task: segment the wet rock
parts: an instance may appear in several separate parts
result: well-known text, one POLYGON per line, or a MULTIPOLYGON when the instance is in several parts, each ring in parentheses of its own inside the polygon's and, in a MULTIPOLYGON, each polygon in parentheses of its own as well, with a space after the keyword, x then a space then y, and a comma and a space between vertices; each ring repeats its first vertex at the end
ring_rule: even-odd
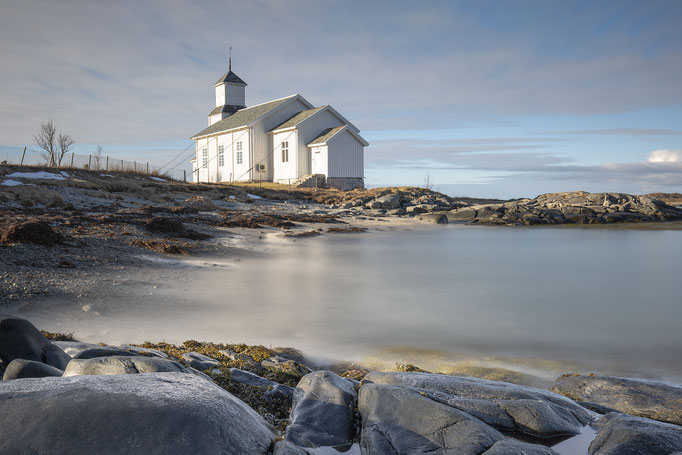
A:
POLYGON ((69 362, 63 374, 64 377, 83 375, 115 375, 164 372, 175 372, 190 373, 192 372, 177 362, 169 360, 152 357, 147 357, 137 356, 133 357, 119 356, 111 356, 86 359, 74 359, 69 362))
POLYGON ((41 220, 30 220, 10 225, 0 236, 0 244, 23 243, 31 243, 49 246, 54 245, 63 241, 63 236, 53 230, 47 221, 41 220))
POLYGON ((137 356, 137 354, 126 350, 114 347, 104 346, 98 346, 91 348, 85 349, 79 352, 73 356, 73 359, 89 359, 101 357, 116 356, 137 356))
POLYGON ((22 318, 0 315, 0 359, 3 363, 8 364, 13 360, 17 358, 38 361, 63 370, 71 359, 67 354, 44 337, 36 327, 28 321, 22 318))
POLYGON ((651 381, 604 376, 564 375, 557 380, 550 390, 577 401, 586 401, 602 406, 634 415, 682 425, 682 387, 676 385, 651 381))
POLYGON ((20 359, 14 359, 6 368, 3 376, 3 380, 9 380, 25 378, 59 377, 61 377, 64 371, 48 365, 44 363, 35 361, 20 359))
POLYGON ((264 387, 280 385, 277 382, 269 380, 251 372, 243 370, 236 368, 230 368, 231 375, 231 379, 233 382, 245 384, 252 386, 259 386, 264 387))
POLYGON ((183 354, 182 353, 182 358, 188 362, 191 367, 201 371, 209 369, 220 365, 220 362, 210 357, 197 352, 188 352, 183 354))
POLYGON ((290 416, 290 422, 286 434, 286 439, 302 447, 334 446, 352 443, 354 435, 353 412, 357 402, 357 393, 353 384, 345 379, 328 371, 316 371, 303 377, 294 391, 292 410, 290 416))
POLYGON ((147 454, 186 453, 266 455, 275 437, 272 427, 241 401, 217 386, 194 375, 171 373, 154 374, 119 376, 81 376, 62 378, 26 379, 4 383, 0 390, 0 426, 7 437, 0 438, 0 453, 100 454, 141 453, 147 454))
POLYGON ((434 224, 448 224, 448 218, 446 214, 440 213, 425 213, 423 214, 419 214, 414 217, 417 220, 423 221, 434 224))
POLYGON ((682 450, 682 427, 645 418, 616 413, 609 413, 594 424, 598 431, 597 436, 589 446, 588 451, 590 455, 610 455, 633 454, 665 455, 682 450))
POLYGON ((523 442, 511 438, 507 438, 496 442, 490 449, 484 451, 483 455, 533 455, 559 455, 555 451, 548 447, 540 445, 523 442))
POLYGON ((540 389, 496 381, 427 373, 408 373, 392 372, 388 373, 370 372, 363 380, 363 384, 369 382, 433 390, 442 394, 425 393, 435 400, 469 413, 502 430, 514 430, 538 437, 546 437, 575 434, 579 434, 581 428, 592 420, 591 414, 585 409, 563 396, 540 389))
POLYGON ((310 453, 304 449, 288 441, 284 440, 280 440, 275 444, 274 448, 273 455, 310 455, 310 453))
POLYGON ((435 401, 414 390, 407 388, 384 384, 365 384, 360 388, 358 406, 362 421, 361 448, 364 453, 381 455, 386 454, 449 453, 478 455, 483 453, 497 442, 505 438, 502 434, 478 419, 460 410, 435 401))

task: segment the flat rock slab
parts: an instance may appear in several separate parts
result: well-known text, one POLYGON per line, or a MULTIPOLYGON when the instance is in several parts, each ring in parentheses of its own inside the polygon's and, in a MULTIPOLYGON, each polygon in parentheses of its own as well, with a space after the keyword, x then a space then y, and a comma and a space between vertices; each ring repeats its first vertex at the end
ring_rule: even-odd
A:
POLYGON ((596 422, 594 426, 599 430, 597 436, 589 446, 588 451, 590 455, 618 455, 632 454, 665 455, 682 451, 682 427, 676 425, 614 412, 606 415, 596 422))
POLYGON ((355 429, 353 421, 354 409, 357 403, 357 393, 353 384, 349 381, 329 371, 316 371, 305 376, 301 379, 294 391, 292 410, 290 416, 290 424, 287 429, 286 439, 302 447, 336 446, 352 443, 355 435, 355 429))
POLYGON ((18 358, 28 360, 32 360, 44 363, 63 370, 71 359, 65 352, 45 338, 35 326, 27 320, 16 317, 0 315, 0 359, 4 364, 8 364, 13 360, 18 358))
POLYGON ((245 384, 252 386, 267 387, 271 386, 274 387, 280 384, 276 382, 259 376, 254 373, 236 368, 230 368, 231 375, 231 379, 233 382, 245 384))
POLYGON ((358 407, 362 420, 361 449, 364 454, 382 455, 413 454, 427 453, 473 455, 483 454, 497 442, 505 438, 502 434, 487 424, 465 412, 435 401, 412 389, 384 384, 363 384, 359 391, 358 407))
POLYGON ((210 382, 193 375, 177 373, 157 373, 141 375, 96 376, 80 376, 64 378, 22 379, 0 383, 0 426, 5 436, 0 439, 0 453, 101 454, 141 453, 148 454, 182 454, 195 453, 218 454, 267 454, 275 435, 272 429, 258 414, 232 395, 210 382))
POLYGON ((115 347, 103 346, 99 346, 97 347, 85 349, 78 353, 73 356, 73 359, 88 359, 100 357, 117 356, 137 356, 137 353, 115 347))
POLYGON ((614 377, 601 376, 565 375, 557 379, 557 380, 550 390, 575 400, 589 402, 634 415, 682 425, 682 387, 674 384, 614 377))
POLYGON ((110 356, 88 359, 72 359, 68 364, 63 375, 63 377, 85 375, 118 375, 144 373, 171 372, 188 373, 193 373, 177 362, 169 360, 153 357, 131 356, 110 356))
POLYGON ((508 438, 496 442, 491 448, 485 451, 483 455, 559 455, 555 451, 548 447, 540 445, 527 443, 510 438, 508 438))
POLYGON ((196 352, 188 352, 183 354, 182 353, 182 358, 188 362, 191 367, 201 371, 216 367, 221 363, 217 360, 203 354, 196 352))
POLYGON ((581 428, 592 420, 591 413, 569 399, 557 394, 540 389, 496 381, 429 373, 371 372, 363 379, 363 383, 389 384, 418 389, 428 389, 421 391, 432 399, 470 414, 503 431, 517 431, 538 437, 547 437, 579 434, 581 428))
POLYGON ((20 359, 15 359, 7 366, 3 376, 3 380, 11 380, 25 378, 57 377, 61 377, 64 371, 40 362, 20 359))

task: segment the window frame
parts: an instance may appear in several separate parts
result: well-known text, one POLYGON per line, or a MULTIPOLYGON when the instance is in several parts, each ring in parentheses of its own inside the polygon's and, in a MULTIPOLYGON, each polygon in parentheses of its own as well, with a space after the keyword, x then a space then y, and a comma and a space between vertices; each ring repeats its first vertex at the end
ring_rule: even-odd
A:
POLYGON ((218 165, 219 167, 223 167, 225 166, 224 153, 224 145, 219 145, 218 148, 218 165))
POLYGON ((207 169, 208 167, 208 152, 207 147, 203 147, 202 150, 202 162, 201 168, 203 169, 207 169))
POLYGON ((282 163, 288 163, 289 161, 289 146, 288 141, 282 141, 281 144, 282 159, 282 163))

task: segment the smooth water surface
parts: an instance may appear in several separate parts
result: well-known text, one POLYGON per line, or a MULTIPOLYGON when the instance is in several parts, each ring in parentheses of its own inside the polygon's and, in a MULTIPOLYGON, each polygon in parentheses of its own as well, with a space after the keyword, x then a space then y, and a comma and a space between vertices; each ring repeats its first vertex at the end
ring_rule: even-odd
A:
POLYGON ((156 340, 179 342, 189 338, 214 341, 231 341, 294 346, 314 355, 329 358, 351 358, 406 353, 495 360, 497 366, 523 365, 542 369, 543 361, 551 362, 553 373, 582 365, 593 370, 658 377, 678 381, 682 380, 682 306, 680 268, 682 264, 682 230, 559 228, 512 228, 453 225, 404 231, 325 236, 272 246, 262 257, 234 263, 218 258, 214 267, 168 268, 139 276, 138 293, 125 302, 106 302, 85 313, 79 303, 55 312, 32 305, 23 310, 58 330, 80 333, 88 326, 87 337, 110 342, 156 340))

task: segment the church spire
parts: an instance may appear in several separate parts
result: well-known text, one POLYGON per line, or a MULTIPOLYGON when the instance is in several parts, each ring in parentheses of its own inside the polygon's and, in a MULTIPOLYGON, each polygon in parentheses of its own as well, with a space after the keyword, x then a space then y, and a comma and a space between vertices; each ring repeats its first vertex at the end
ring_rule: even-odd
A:
POLYGON ((232 48, 230 45, 229 49, 229 53, 228 68, 228 72, 231 72, 231 58, 232 48))

